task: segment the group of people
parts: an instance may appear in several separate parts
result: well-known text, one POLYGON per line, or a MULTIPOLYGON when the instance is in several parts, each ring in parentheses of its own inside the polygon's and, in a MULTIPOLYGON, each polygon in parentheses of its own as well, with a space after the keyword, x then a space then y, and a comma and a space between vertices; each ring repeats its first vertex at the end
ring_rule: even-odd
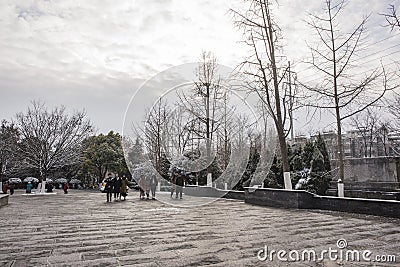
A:
MULTIPOLYGON (((2 188, 3 193, 7 193, 9 189, 10 191, 10 195, 14 195, 15 185, 16 184, 8 182, 3 183, 2 188)), ((25 193, 28 194, 32 193, 32 190, 34 186, 30 181, 26 184, 25 193)), ((51 183, 46 183, 45 186, 46 192, 49 193, 53 192, 54 185, 51 183)), ((65 183, 63 187, 64 193, 67 194, 68 192, 68 188, 69 188, 67 183, 65 183)), ((39 183, 38 186, 38 190, 40 190, 41 183, 39 183)))
POLYGON ((104 189, 107 194, 107 202, 111 202, 112 200, 112 195, 114 195, 114 201, 121 201, 121 197, 125 198, 122 200, 126 200, 127 193, 128 189, 128 181, 125 175, 121 179, 117 174, 113 179, 112 174, 109 174, 105 181, 106 182, 105 189, 104 189))
MULTIPOLYGON (((104 189, 107 194, 107 202, 112 202, 112 197, 114 194, 114 201, 121 201, 121 196, 125 201, 127 195, 128 185, 128 181, 126 177, 119 178, 117 174, 113 179, 112 174, 109 174, 105 181, 105 185, 104 189)), ((148 174, 150 175, 141 176, 138 181, 139 191, 139 198, 142 200, 156 200, 155 196, 157 187, 159 182, 155 174, 148 174)), ((183 192, 183 188, 186 182, 185 175, 182 171, 174 171, 171 175, 171 189, 170 193, 172 198, 175 192, 175 198, 178 199, 178 198, 182 199, 183 192)))
POLYGON ((175 198, 178 198, 182 199, 182 195, 183 187, 185 183, 185 176, 183 172, 181 171, 177 171, 171 174, 171 198, 173 197, 174 192, 176 193, 175 198))
POLYGON ((140 199, 150 199, 150 191, 151 193, 151 199, 154 200, 155 200, 155 196, 156 190, 158 184, 158 180, 156 176, 157 175, 152 174, 151 175, 145 176, 140 177, 138 181, 139 190, 140 192, 140 196, 139 194, 140 199))

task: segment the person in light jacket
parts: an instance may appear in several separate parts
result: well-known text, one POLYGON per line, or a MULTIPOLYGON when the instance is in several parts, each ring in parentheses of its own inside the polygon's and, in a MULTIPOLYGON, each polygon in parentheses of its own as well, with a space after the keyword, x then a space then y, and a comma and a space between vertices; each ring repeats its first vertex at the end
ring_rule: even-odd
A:
POLYGON ((150 181, 150 187, 152 198, 152 200, 155 200, 155 196, 156 188, 158 184, 158 180, 155 174, 153 174, 152 176, 151 174, 150 181))
POLYGON ((142 176, 141 176, 138 181, 139 188, 140 192, 140 199, 145 199, 145 198, 146 182, 144 177, 142 176))

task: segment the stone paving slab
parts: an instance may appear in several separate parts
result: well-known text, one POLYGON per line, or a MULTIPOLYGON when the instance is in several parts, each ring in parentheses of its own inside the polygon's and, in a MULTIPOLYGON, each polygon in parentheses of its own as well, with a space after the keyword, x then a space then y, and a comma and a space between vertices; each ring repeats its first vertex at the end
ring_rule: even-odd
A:
POLYGON ((106 203, 106 195, 99 192, 72 190, 66 195, 56 189, 56 194, 43 196, 27 196, 19 189, 14 195, 10 196, 9 205, 0 209, 0 266, 400 266, 400 220, 396 219, 364 215, 333 212, 280 209, 245 204, 241 201, 223 199, 215 200, 185 196, 182 200, 171 199, 168 194, 158 194, 159 201, 147 201, 139 200, 135 191, 129 195, 127 201, 106 203), (279 261, 275 256, 274 261, 260 261, 257 257, 258 251, 266 246, 271 250, 297 250, 312 249, 318 252, 330 248, 337 249, 336 243, 339 238, 345 238, 349 246, 345 249, 358 250, 371 250, 374 255, 396 255, 397 262, 381 264, 374 262, 360 262, 333 260, 287 262, 279 261), (190 207, 197 203, 202 203, 204 206, 190 207))

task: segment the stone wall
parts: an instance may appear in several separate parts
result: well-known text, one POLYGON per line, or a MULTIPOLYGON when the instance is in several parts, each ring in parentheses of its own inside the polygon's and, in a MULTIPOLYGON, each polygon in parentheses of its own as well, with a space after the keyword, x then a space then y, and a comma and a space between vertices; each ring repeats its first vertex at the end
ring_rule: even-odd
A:
POLYGON ((192 196, 203 197, 223 198, 232 199, 244 200, 245 199, 245 195, 244 191, 225 190, 217 189, 212 187, 202 186, 193 186, 189 185, 183 188, 183 190, 184 194, 192 196))
POLYGON ((250 204, 282 208, 309 209, 315 209, 336 211, 356 213, 373 215, 400 218, 400 201, 357 198, 343 198, 324 196, 319 196, 303 190, 290 190, 266 188, 255 188, 247 187, 244 191, 227 191, 205 186, 188 186, 184 188, 184 193, 191 196, 203 197, 226 198, 243 200, 247 203, 250 204))
POLYGON ((400 218, 400 201, 388 200, 367 199, 355 198, 340 198, 336 197, 320 196, 301 190, 289 190, 262 188, 258 189, 246 188, 245 195, 245 202, 251 204, 284 208, 311 209, 329 210, 334 211, 357 213, 364 214, 400 218))
POLYGON ((8 205, 9 195, 7 194, 0 194, 0 207, 7 205, 8 205))
MULTIPOLYGON (((386 191, 395 190, 400 188, 400 157, 382 157, 380 158, 348 158, 344 160, 345 168, 345 189, 358 189, 379 190, 386 191)), ((337 177, 338 161, 333 159, 331 162, 333 171, 333 177, 337 177)), ((336 180, 331 185, 332 188, 336 187, 336 180)))
POLYGON ((245 188, 245 202, 251 204, 262 205, 281 208, 298 208, 296 209, 305 208, 313 208, 313 194, 303 190, 290 190, 266 188, 255 189, 253 188, 245 188))

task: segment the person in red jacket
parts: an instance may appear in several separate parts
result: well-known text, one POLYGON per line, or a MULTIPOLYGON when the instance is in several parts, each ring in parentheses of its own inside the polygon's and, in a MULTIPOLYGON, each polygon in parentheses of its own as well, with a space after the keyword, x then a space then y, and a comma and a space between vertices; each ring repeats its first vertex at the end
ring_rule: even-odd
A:
POLYGON ((63 190, 64 188, 64 194, 67 194, 68 192, 68 187, 69 189, 68 184, 69 183, 65 183, 64 186, 63 190))
POLYGON ((2 190, 4 194, 6 194, 8 190, 8 186, 9 188, 8 183, 9 185, 8 181, 4 183, 3 182, 2 190))

